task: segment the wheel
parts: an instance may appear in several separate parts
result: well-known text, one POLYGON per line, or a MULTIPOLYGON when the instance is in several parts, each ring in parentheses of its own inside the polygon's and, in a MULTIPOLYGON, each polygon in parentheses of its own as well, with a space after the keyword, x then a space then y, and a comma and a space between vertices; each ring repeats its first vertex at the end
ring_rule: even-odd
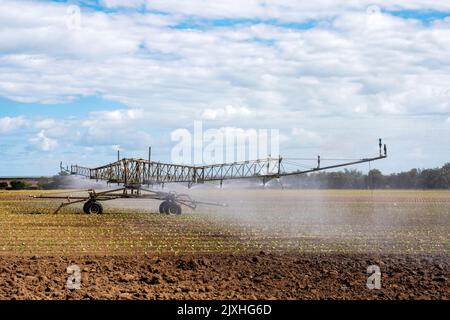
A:
POLYGON ((170 211, 169 210, 171 205, 170 201, 169 203, 168 201, 164 207, 164 213, 168 215, 170 214, 170 211))
POLYGON ((159 208, 159 212, 162 214, 163 213, 168 213, 166 212, 168 209, 169 203, 168 201, 164 201, 160 204, 159 208))
POLYGON ((93 201, 85 204, 86 208, 86 212, 89 214, 102 214, 103 212, 103 208, 101 204, 97 202, 93 202, 93 201))
POLYGON ((170 214, 174 214, 179 215, 181 214, 181 206, 175 203, 171 203, 168 210, 170 214))
POLYGON ((92 200, 88 200, 83 206, 83 211, 84 213, 89 214, 88 209, 87 209, 89 205, 93 202, 92 200))

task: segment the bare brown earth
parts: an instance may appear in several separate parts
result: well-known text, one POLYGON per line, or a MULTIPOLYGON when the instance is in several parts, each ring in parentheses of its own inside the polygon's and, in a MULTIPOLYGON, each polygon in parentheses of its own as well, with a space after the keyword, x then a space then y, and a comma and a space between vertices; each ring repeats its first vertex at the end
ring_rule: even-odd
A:
POLYGON ((222 254, 166 255, 159 257, 140 256, 136 257, 118 256, 41 257, 0 256, 0 299, 7 299, 446 299, 450 299, 449 278, 449 256, 436 254, 430 255, 370 254, 269 254, 262 252, 254 254, 222 254), (80 266, 82 273, 82 288, 78 290, 70 290, 66 288, 67 275, 66 268, 73 264, 80 266), (369 290, 366 286, 367 277, 366 268, 373 264, 379 265, 382 273, 381 289, 369 290))

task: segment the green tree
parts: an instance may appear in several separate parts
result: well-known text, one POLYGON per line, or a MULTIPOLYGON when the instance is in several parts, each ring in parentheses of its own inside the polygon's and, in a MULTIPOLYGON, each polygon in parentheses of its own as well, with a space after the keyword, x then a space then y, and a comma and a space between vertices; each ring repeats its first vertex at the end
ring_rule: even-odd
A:
POLYGON ((373 169, 369 171, 367 178, 367 186, 370 188, 381 188, 385 187, 384 183, 386 179, 385 178, 379 169, 373 169))
POLYGON ((440 188, 440 170, 438 169, 426 169, 421 171, 420 176, 420 184, 422 188, 429 189, 435 189, 440 188))
POLYGON ((10 182, 11 188, 13 190, 20 190, 24 189, 28 186, 24 181, 18 180, 14 180, 10 182))
POLYGON ((441 170, 442 170, 442 174, 444 182, 444 186, 443 187, 447 189, 450 189, 450 163, 448 163, 444 165, 441 170))

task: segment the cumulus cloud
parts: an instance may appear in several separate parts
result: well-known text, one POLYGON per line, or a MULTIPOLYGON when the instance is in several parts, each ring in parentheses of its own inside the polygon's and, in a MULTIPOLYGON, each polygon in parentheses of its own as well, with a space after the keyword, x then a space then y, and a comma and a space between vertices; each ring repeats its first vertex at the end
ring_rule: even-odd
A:
POLYGON ((57 140, 50 138, 46 136, 45 130, 41 130, 41 131, 29 140, 29 142, 39 148, 43 151, 49 151, 53 150, 57 148, 58 144, 57 140))
MULTIPOLYGON (((277 0, 235 0, 219 1, 197 0, 185 1, 181 2, 176 0, 146 0, 147 8, 153 10, 175 13, 183 15, 196 16, 207 18, 247 18, 270 19, 278 19, 284 21, 302 21, 327 17, 334 16, 346 11, 359 11, 369 9, 369 13, 377 12, 376 8, 380 7, 392 10, 402 10, 429 9, 447 11, 450 9, 450 4, 443 1, 435 0, 412 0, 408 1, 400 0, 349 0, 343 1, 329 0, 303 1, 277 0)), ((123 1, 133 7, 137 3, 141 4, 145 1, 123 1)))
POLYGON ((205 120, 218 120, 216 119, 225 120, 229 120, 237 118, 246 117, 250 116, 252 113, 248 108, 244 107, 234 107, 230 105, 229 105, 224 108, 212 109, 208 108, 204 110, 201 117, 205 120))
POLYGON ((88 127, 96 127, 103 126, 116 127, 125 126, 131 122, 138 120, 142 120, 144 115, 144 110, 140 109, 127 109, 123 110, 105 111, 96 112, 92 112, 90 119, 83 122, 83 126, 88 127))
POLYGON ((86 146, 105 146, 117 150, 118 148, 130 150, 145 150, 157 141, 157 136, 150 133, 153 125, 155 121, 152 117, 152 113, 145 112, 144 109, 121 109, 110 111, 91 112, 88 118, 81 122, 80 126, 83 130, 80 134, 76 143, 86 146))
POLYGON ((28 121, 23 117, 2 117, 4 118, 0 118, 0 133, 8 133, 20 128, 28 124, 28 121))
POLYGON ((101 0, 102 4, 109 8, 125 8, 123 7, 132 8, 137 8, 143 6, 145 6, 146 2, 146 0, 101 0))
POLYGON ((20 25, 9 19, 2 21, 3 25, 14 30, 0 33, 0 70, 0 94, 11 99, 24 102, 57 103, 74 100, 82 96, 99 95, 135 108, 141 108, 153 113, 153 119, 169 121, 175 117, 184 121, 197 117, 216 119, 224 115, 239 114, 257 108, 260 113, 271 114, 271 121, 277 116, 272 110, 277 110, 281 114, 296 109, 309 114, 338 114, 350 116, 354 113, 379 114, 404 114, 420 112, 425 101, 429 103, 430 111, 449 112, 448 97, 433 94, 429 89, 437 85, 450 86, 450 76, 443 71, 450 68, 446 54, 450 48, 448 41, 449 23, 442 22, 430 28, 415 20, 406 20, 387 14, 367 14, 365 10, 343 11, 328 24, 307 30, 289 29, 267 24, 242 25, 227 27, 214 27, 206 31, 173 28, 149 25, 144 22, 152 19, 143 14, 138 18, 122 13, 111 15, 83 10, 83 29, 75 32, 64 27, 64 6, 30 3, 26 6, 6 1, 4 16, 18 14, 24 22, 20 25), (46 19, 38 19, 37 14, 42 14, 46 19), (34 22, 25 22, 27 16, 34 22))
POLYGON ((291 132, 292 139, 295 140, 296 144, 303 146, 307 145, 311 146, 312 145, 320 145, 322 141, 322 139, 320 135, 316 132, 308 130, 306 130, 302 128, 293 128, 291 132))

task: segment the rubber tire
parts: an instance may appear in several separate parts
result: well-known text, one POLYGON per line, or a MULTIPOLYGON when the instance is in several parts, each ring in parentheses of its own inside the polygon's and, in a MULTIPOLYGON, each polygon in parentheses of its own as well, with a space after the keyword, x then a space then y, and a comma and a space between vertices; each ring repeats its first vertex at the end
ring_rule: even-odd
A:
POLYGON ((92 200, 88 200, 83 206, 83 212, 87 214, 89 214, 88 210, 87 209, 88 206, 93 202, 92 200))
POLYGON ((181 213, 181 206, 175 203, 170 203, 169 208, 168 207, 169 214, 173 214, 180 215, 181 213))
POLYGON ((162 214, 166 213, 167 209, 169 205, 169 202, 168 201, 164 201, 160 204, 159 208, 159 212, 162 214))
POLYGON ((86 210, 88 214, 102 214, 103 212, 103 208, 101 204, 97 202, 90 202, 90 203, 86 205, 86 210))
POLYGON ((164 213, 168 215, 170 214, 169 207, 170 209, 171 203, 169 202, 167 202, 164 208, 164 213))

